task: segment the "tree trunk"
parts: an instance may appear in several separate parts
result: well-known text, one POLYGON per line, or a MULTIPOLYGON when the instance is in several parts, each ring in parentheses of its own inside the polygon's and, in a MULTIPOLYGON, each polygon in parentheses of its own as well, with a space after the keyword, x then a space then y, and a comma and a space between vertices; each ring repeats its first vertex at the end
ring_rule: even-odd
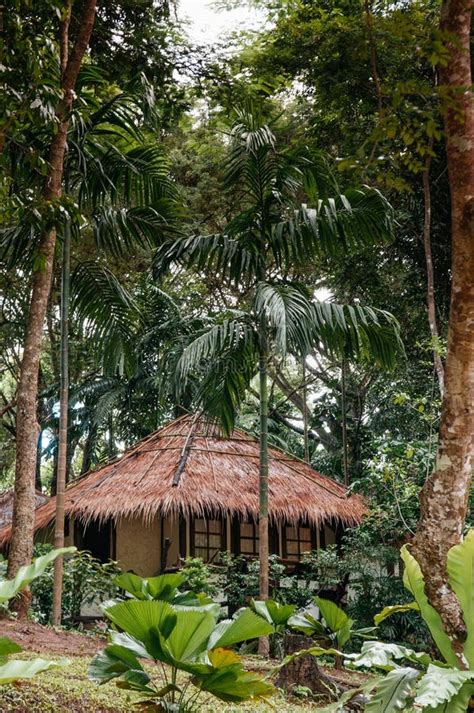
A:
POLYGON ((472 476, 472 460, 474 448, 474 177, 474 108, 471 88, 470 35, 472 0, 445 0, 442 7, 440 28, 445 37, 453 38, 449 45, 450 54, 448 64, 440 69, 441 96, 446 100, 444 117, 451 200, 452 239, 452 284, 444 394, 436 466, 426 482, 421 495, 421 515, 415 540, 414 553, 420 564, 426 581, 426 595, 442 617, 443 623, 463 666, 460 654, 465 628, 457 598, 447 586, 446 562, 448 550, 461 540, 472 476))
MULTIPOLYGON (((317 658, 309 654, 297 658, 280 668, 276 684, 277 688, 282 688, 290 694, 297 685, 310 689, 313 694, 323 694, 330 700, 336 700, 341 693, 341 689, 337 683, 322 671, 317 662, 317 658)), ((312 638, 299 634, 286 634, 285 639, 285 656, 313 647, 316 643, 312 638)))
MULTIPOLYGON (((51 285, 56 239, 56 229, 45 230, 40 239, 36 261, 37 267, 33 273, 31 297, 17 397, 17 427, 15 493, 12 526, 12 534, 8 565, 8 577, 13 577, 20 567, 31 560, 33 546, 35 493, 34 488, 38 426, 36 418, 36 405, 38 389, 38 372, 42 346, 43 330, 51 285)), ((70 110, 73 102, 75 85, 84 55, 87 49, 95 18, 96 0, 85 0, 76 41, 61 78, 63 98, 57 109, 58 126, 50 147, 49 158, 49 167, 42 196, 46 202, 55 202, 61 197, 65 154, 70 110)), ((27 614, 23 605, 20 615, 27 614)))
POLYGON ((303 385, 302 389, 303 411, 302 415, 303 417, 303 430, 304 452, 304 459, 306 463, 310 463, 309 440, 309 409, 307 401, 306 365, 306 356, 304 356, 302 362, 302 373, 303 385))
MULTIPOLYGON (((64 548, 64 506, 67 464, 68 438, 68 411, 69 403, 68 396, 69 384, 68 351, 69 310, 70 274, 70 225, 69 220, 65 227, 63 250, 61 303, 61 350, 60 389, 60 407, 58 453, 58 459, 56 485, 56 504, 54 548, 64 548)), ((63 557, 59 556, 54 563, 54 577, 52 611, 52 625, 61 625, 62 586, 63 578, 63 557)))
POLYGON ((341 419, 342 441, 342 465, 344 484, 347 488, 349 485, 349 470, 348 449, 347 426, 347 416, 346 393, 347 360, 343 357, 341 364, 341 419))
MULTIPOLYGON (((439 333, 436 314, 436 305, 434 287, 434 275, 431 244, 431 224, 432 214, 431 195, 430 176, 431 156, 428 154, 422 176, 424 203, 423 240, 427 274, 427 308, 430 331, 433 342, 433 354, 435 369, 437 374, 440 392, 442 397, 444 392, 444 368, 441 357, 438 350, 439 344, 439 333)), ((431 140, 430 149, 433 142, 431 140)))
MULTIPOLYGON (((268 352, 266 316, 262 314, 260 322, 259 392, 260 400, 260 452, 259 475, 259 561, 260 565, 259 576, 259 587, 260 599, 264 600, 268 599, 269 593, 269 537, 268 514, 268 377, 267 373, 268 365, 268 352)), ((268 637, 261 637, 259 641, 259 654, 269 656, 269 642, 268 637)))

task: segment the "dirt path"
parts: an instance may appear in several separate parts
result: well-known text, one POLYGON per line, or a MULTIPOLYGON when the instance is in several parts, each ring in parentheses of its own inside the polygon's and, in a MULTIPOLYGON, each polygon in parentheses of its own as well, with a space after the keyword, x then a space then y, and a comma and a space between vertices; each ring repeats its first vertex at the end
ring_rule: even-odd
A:
POLYGON ((53 629, 30 621, 22 622, 6 619, 0 619, 0 636, 7 636, 28 651, 43 653, 61 654, 67 656, 92 656, 103 648, 105 640, 100 637, 53 629))

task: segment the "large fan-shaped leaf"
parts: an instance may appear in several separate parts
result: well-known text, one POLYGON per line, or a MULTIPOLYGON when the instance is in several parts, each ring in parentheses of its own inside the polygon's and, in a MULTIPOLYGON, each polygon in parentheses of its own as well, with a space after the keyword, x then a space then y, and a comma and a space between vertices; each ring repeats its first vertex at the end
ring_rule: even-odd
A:
POLYGON ((154 600, 169 601, 175 597, 177 590, 184 582, 184 578, 182 574, 178 573, 169 573, 150 578, 143 578, 133 573, 128 572, 121 574, 114 578, 114 583, 137 599, 142 600, 154 600))
POLYGON ((230 666, 218 666, 211 672, 193 677, 193 683, 202 690, 211 693, 216 697, 224 701, 238 703, 248 700, 259 700, 267 698, 275 694, 275 689, 273 685, 263 680, 257 675, 253 673, 245 671, 240 664, 234 664, 230 666))
POLYGON ((157 601, 149 601, 129 600, 114 605, 105 609, 106 616, 118 627, 142 643, 151 657, 162 660, 162 648, 157 636, 165 621, 169 632, 176 623, 176 612, 167 602, 157 601))
POLYGON ((193 663, 198 655, 207 649, 207 642, 215 626, 215 617, 208 611, 188 609, 189 610, 176 610, 176 623, 169 635, 163 635, 163 647, 176 663, 180 667, 187 662, 193 663))
POLYGON ((209 648, 225 647, 248 640, 271 634, 273 631, 273 627, 270 623, 247 608, 236 615, 234 619, 221 621, 215 628, 209 640, 209 648))

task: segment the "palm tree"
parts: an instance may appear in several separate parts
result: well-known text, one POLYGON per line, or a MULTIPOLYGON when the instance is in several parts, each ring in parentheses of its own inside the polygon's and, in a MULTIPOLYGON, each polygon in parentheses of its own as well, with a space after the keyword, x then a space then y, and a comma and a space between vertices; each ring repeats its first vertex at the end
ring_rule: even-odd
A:
POLYGON ((178 364, 177 380, 182 386, 192 379, 196 383, 197 399, 209 415, 218 420, 227 432, 232 430, 238 408, 254 376, 258 371, 260 407, 259 528, 260 596, 265 599, 268 595, 268 366, 270 356, 293 354, 301 359, 316 348, 324 348, 331 353, 349 358, 370 354, 380 365, 392 367, 400 342, 396 320, 389 313, 360 306, 318 302, 297 279, 318 256, 324 257, 390 238, 392 234, 392 212, 387 202, 378 191, 368 188, 353 189, 342 195, 323 160, 318 157, 311 159, 304 151, 278 147, 275 132, 276 121, 265 122, 260 112, 247 108, 240 112, 230 134, 230 150, 226 170, 226 188, 237 193, 243 208, 222 234, 186 237, 164 241, 155 258, 155 275, 160 276, 173 264, 189 266, 218 278, 230 291, 234 306, 213 325, 200 334, 185 348, 178 364), (313 200, 311 207, 300 202, 300 196, 305 194, 313 200))
MULTIPOLYGON (((170 228, 174 217, 177 193, 169 175, 169 165, 148 126, 144 129, 144 117, 148 118, 152 107, 145 105, 141 93, 124 92, 109 98, 105 78, 96 68, 88 66, 82 69, 78 79, 79 99, 68 121, 68 151, 64 166, 64 181, 66 192, 62 204, 50 207, 51 215, 46 218, 38 209, 36 192, 30 190, 38 183, 37 174, 31 172, 21 152, 15 158, 18 192, 25 188, 25 201, 11 226, 3 231, 3 254, 10 266, 29 270, 36 257, 36 243, 45 219, 52 224, 65 249, 66 263, 64 267, 61 342, 61 409, 56 480, 57 508, 55 543, 59 547, 64 539, 62 501, 66 471, 68 398, 67 373, 67 305, 69 293, 68 256, 69 233, 72 243, 72 263, 74 267, 71 279, 72 311, 86 323, 90 338, 94 340, 105 373, 134 371, 133 334, 140 319, 140 315, 125 287, 108 265, 113 259, 119 264, 126 257, 131 263, 142 252, 156 246, 170 228)), ((54 569, 58 573, 53 594, 55 623, 59 623, 62 559, 58 558, 54 569)), ((32 514, 22 538, 33 540, 32 514)), ((31 138, 39 147, 45 137, 38 133, 31 138)))

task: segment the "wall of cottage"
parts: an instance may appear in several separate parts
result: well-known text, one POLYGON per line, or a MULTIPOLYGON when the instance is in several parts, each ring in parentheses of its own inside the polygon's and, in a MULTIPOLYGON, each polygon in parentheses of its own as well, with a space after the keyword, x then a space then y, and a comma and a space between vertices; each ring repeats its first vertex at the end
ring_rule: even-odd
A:
POLYGON ((157 517, 149 523, 144 523, 140 518, 121 518, 116 522, 115 537, 115 558, 123 571, 131 570, 141 576, 153 576, 159 573, 161 553, 161 532, 160 521, 157 517))

